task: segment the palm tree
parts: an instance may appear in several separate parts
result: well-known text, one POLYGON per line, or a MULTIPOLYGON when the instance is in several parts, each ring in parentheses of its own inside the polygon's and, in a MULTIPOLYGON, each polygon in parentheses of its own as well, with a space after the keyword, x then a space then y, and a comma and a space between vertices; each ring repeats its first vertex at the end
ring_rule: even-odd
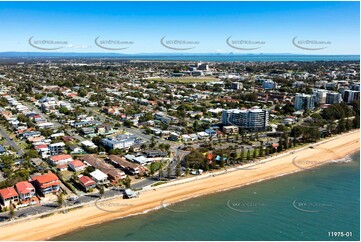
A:
POLYGON ((101 186, 99 188, 99 194, 100 198, 102 198, 104 194, 105 190, 104 192, 104 188, 105 187, 101 186))
POLYGON ((181 174, 181 166, 177 160, 176 171, 176 175, 178 178, 181 174))
POLYGON ((158 172, 159 178, 159 180, 162 176, 163 178, 163 164, 164 163, 160 162, 159 169, 159 174, 158 172))
POLYGON ((150 174, 153 176, 155 172, 155 164, 153 161, 150 165, 150 174))
POLYGON ((64 195, 61 191, 57 196, 57 203, 59 208, 62 208, 65 204, 64 195))
POLYGON ((240 158, 240 162, 242 163, 244 159, 244 148, 242 145, 241 149, 240 158))
POLYGON ((247 152, 247 158, 246 158, 248 162, 251 158, 250 149, 248 149, 247 152))
POLYGON ((167 177, 170 178, 171 176, 171 169, 170 162, 167 167, 167 177))
POLYGON ((13 204, 11 200, 9 206, 9 219, 12 220, 14 218, 15 214, 15 209, 13 204))
POLYGON ((263 141, 260 142, 259 156, 262 157, 263 157, 264 153, 263 150, 264 152, 263 145, 263 141))

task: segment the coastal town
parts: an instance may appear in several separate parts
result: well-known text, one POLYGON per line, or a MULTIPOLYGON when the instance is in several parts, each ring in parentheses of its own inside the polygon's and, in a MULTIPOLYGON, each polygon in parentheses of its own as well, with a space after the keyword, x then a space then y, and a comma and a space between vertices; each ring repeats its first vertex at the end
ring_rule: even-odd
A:
POLYGON ((359 128, 360 74, 360 65, 358 61, 274 62, 237 62, 147 61, 81 58, 31 58, 19 60, 0 60, 0 221, 5 222, 77 207, 114 197, 142 200, 142 191, 150 190, 187 179, 243 167, 285 151, 302 147, 332 136, 359 128))

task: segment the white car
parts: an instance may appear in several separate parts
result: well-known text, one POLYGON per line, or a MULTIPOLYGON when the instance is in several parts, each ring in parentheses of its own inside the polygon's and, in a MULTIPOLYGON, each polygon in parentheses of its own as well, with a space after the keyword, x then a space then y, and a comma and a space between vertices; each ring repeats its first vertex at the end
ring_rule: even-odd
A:
POLYGON ((70 201, 74 201, 78 199, 78 196, 71 196, 67 199, 70 201))

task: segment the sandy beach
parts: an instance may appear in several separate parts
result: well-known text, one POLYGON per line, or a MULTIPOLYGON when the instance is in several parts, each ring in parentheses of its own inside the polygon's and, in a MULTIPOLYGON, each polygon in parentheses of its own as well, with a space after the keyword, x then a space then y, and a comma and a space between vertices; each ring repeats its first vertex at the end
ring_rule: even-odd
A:
POLYGON ((327 162, 341 159, 350 154, 360 149, 360 134, 358 130, 344 134, 339 135, 312 145, 313 148, 306 147, 299 149, 294 152, 288 151, 258 164, 249 169, 242 169, 220 175, 169 186, 160 186, 155 189, 142 192, 139 198, 126 200, 119 198, 113 199, 106 202, 114 205, 107 211, 102 210, 93 204, 69 212, 64 214, 60 213, 45 218, 22 221, 6 225, 0 225, 0 240, 46 240, 52 237, 78 229, 82 227, 107 221, 122 217, 140 213, 152 209, 161 207, 164 203, 168 204, 190 198, 246 185, 257 182, 261 180, 270 179, 278 176, 300 171, 304 171, 315 166, 321 165, 327 162))

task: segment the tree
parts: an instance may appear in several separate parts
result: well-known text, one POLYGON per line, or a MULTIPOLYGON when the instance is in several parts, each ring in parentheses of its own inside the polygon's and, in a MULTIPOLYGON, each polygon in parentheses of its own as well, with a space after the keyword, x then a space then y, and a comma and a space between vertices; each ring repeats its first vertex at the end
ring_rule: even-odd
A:
POLYGON ((163 174, 163 164, 161 161, 159 167, 159 171, 158 176, 160 180, 164 175, 163 174))
POLYGON ((13 204, 11 200, 9 206, 9 219, 12 220, 14 218, 15 214, 15 209, 13 204))
POLYGON ((149 144, 149 148, 151 148, 151 149, 155 147, 156 146, 156 142, 154 136, 152 136, 150 141, 152 142, 149 144))
POLYGON ((352 121, 352 125, 354 129, 356 129, 360 128, 360 119, 359 115, 356 115, 354 119, 352 121))
POLYGON ((287 150, 289 147, 288 148, 289 144, 288 146, 289 142, 289 139, 287 134, 285 134, 284 137, 285 141, 284 142, 284 148, 287 150))
MULTIPOLYGON (((321 114, 324 119, 327 120, 335 120, 352 116, 353 115, 353 111, 347 104, 343 103, 338 103, 340 104, 333 104, 328 107, 328 108, 323 110, 321 114)), ((356 111, 357 113, 357 109, 356 107, 356 111)))
POLYGON ((245 159, 250 160, 251 159, 251 155, 250 150, 249 148, 247 151, 247 158, 245 159))
POLYGON ((256 159, 257 157, 257 149, 254 149, 253 152, 253 159, 256 159))
POLYGON ((264 152, 263 147, 262 141, 259 149, 259 156, 262 157, 264 156, 264 152))
POLYGON ((124 181, 124 184, 126 188, 130 188, 131 186, 131 178, 128 176, 127 175, 124 181))
POLYGON ((304 128, 300 126, 294 126, 291 131, 291 136, 295 138, 297 138, 301 136, 304 132, 304 128))
POLYGON ((99 197, 102 198, 105 192, 104 188, 105 187, 101 186, 99 188, 99 197))
POLYGON ((38 152, 35 150, 28 150, 25 152, 25 156, 27 159, 36 158, 38 157, 38 152))
POLYGON ((57 203, 59 208, 62 208, 65 204, 64 196, 63 192, 59 192, 61 193, 58 193, 57 198, 57 203))
POLYGON ((168 164, 167 169, 167 177, 170 178, 171 178, 171 168, 170 164, 168 164))
POLYGON ((220 167, 224 167, 225 163, 224 160, 225 158, 223 154, 221 154, 220 157, 220 162, 219 163, 220 167))
POLYGON ((283 149, 283 139, 281 136, 279 139, 278 145, 279 143, 277 150, 277 151, 281 152, 283 149))
POLYGON ((235 140, 238 141, 240 137, 241 136, 237 133, 235 137, 235 140))
POLYGON ((283 132, 287 131, 287 127, 285 125, 281 124, 278 125, 276 130, 279 132, 283 132))
POLYGON ((266 147, 266 155, 267 157, 270 153, 269 147, 266 147))
POLYGON ((164 147, 165 151, 169 152, 170 148, 170 144, 166 144, 168 143, 164 144, 164 147))
POLYGON ((312 128, 305 128, 304 135, 303 133, 303 138, 304 142, 308 143, 309 142, 313 142, 317 141, 320 137, 320 131, 316 128, 310 127, 312 128))
POLYGON ((142 145, 141 143, 140 149, 144 151, 145 150, 147 149, 147 146, 144 142, 142 145))
POLYGON ((240 158, 240 162, 243 162, 244 158, 244 149, 242 146, 241 151, 240 158))
POLYGON ((155 164, 153 161, 150 165, 150 174, 153 175, 154 175, 155 171, 155 164))
POLYGON ((343 118, 341 118, 338 123, 337 130, 338 133, 341 133, 346 131, 347 130, 346 123, 345 119, 343 118))
POLYGON ((177 162, 176 169, 176 175, 178 178, 181 174, 181 167, 179 163, 180 162, 177 162))

